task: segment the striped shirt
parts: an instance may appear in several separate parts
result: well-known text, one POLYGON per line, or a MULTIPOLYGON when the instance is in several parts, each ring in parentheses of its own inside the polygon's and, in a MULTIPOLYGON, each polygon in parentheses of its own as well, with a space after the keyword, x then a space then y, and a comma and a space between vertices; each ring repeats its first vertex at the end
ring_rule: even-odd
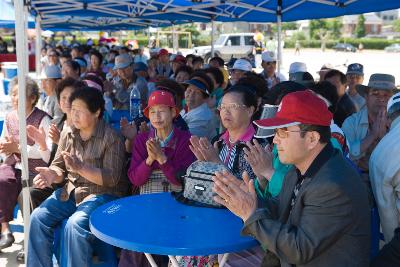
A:
POLYGON ((67 127, 62 131, 57 151, 50 168, 58 173, 63 173, 66 177, 67 182, 63 189, 61 196, 61 200, 68 200, 71 192, 74 192, 77 204, 95 195, 108 194, 120 196, 129 189, 125 165, 125 150, 122 138, 108 125, 101 119, 97 124, 95 129, 89 139, 85 141, 81 138, 78 129, 71 127, 67 127), (61 153, 63 151, 71 152, 73 148, 77 157, 85 163, 93 167, 101 169, 102 177, 102 185, 98 185, 71 171, 68 171, 61 153))

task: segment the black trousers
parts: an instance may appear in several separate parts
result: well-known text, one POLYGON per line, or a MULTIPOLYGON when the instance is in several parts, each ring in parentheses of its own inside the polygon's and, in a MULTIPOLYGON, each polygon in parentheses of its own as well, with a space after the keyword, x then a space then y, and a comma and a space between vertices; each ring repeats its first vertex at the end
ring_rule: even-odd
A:
POLYGON ((388 243, 380 250, 378 254, 371 262, 371 267, 396 267, 400 266, 400 228, 396 228, 395 231, 393 239, 388 243))

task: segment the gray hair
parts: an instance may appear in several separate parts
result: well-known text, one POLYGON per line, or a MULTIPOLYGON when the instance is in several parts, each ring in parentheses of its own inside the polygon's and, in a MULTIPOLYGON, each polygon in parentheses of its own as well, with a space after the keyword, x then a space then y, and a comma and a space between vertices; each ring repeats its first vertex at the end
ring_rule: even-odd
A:
MULTIPOLYGON (((39 99, 39 87, 37 83, 31 78, 30 77, 26 77, 25 82, 26 92, 26 96, 28 97, 32 97, 33 95, 36 99, 34 103, 33 102, 33 106, 35 106, 39 99)), ((9 91, 13 90, 11 89, 18 85, 18 78, 16 75, 11 81, 9 85, 9 91)))

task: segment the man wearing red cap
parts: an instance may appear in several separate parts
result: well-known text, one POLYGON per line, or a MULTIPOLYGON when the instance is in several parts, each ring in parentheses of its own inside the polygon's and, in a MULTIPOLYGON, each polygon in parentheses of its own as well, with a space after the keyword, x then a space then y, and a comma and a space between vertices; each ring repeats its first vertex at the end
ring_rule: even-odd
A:
MULTIPOLYGON (((350 166, 339 150, 334 149, 330 143, 330 124, 333 117, 324 102, 311 91, 307 90, 289 94, 284 97, 275 117, 255 122, 260 128, 275 129, 274 143, 276 144, 280 161, 285 164, 291 164, 295 166, 285 177, 280 195, 275 199, 267 199, 266 203, 258 203, 253 181, 249 181, 248 175, 244 173, 242 182, 226 172, 216 174, 214 190, 219 195, 214 199, 224 205, 244 221, 242 234, 252 236, 279 259, 281 267, 298 266, 368 266, 370 234, 369 224, 370 220, 368 200, 366 190, 357 171, 350 166)), ((273 173, 262 173, 263 178, 270 179, 273 173)))
POLYGON ((157 75, 163 76, 167 78, 169 78, 172 74, 172 68, 170 64, 169 55, 169 54, 168 50, 164 49, 161 49, 158 54, 158 66, 157 64, 156 71, 157 75))

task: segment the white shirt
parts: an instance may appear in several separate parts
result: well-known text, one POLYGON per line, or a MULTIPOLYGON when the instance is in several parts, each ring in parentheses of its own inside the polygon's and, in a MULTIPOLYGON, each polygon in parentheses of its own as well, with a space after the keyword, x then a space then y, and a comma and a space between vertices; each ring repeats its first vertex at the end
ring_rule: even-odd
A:
POLYGON ((400 144, 399 140, 400 132, 400 116, 392 122, 390 130, 379 143, 374 150, 370 158, 369 165, 369 172, 372 189, 374 194, 378 209, 385 241, 387 243, 393 238, 395 229, 400 226, 400 156, 399 158, 400 144))
POLYGON ((361 142, 366 136, 368 132, 369 126, 368 115, 368 111, 366 105, 358 112, 353 114, 345 120, 342 126, 342 129, 349 143, 350 157, 353 160, 357 160, 363 157, 365 153, 361 154, 361 142))
MULTIPOLYGON (((49 137, 48 134, 51 122, 50 118, 48 116, 44 116, 39 125, 39 130, 41 126, 42 127, 43 127, 46 137, 45 138, 46 142, 47 150, 40 150, 39 145, 35 143, 33 146, 27 145, 27 152, 28 158, 33 159, 41 159, 47 163, 49 162, 50 158, 52 145, 52 141, 49 137)), ((4 125, 3 128, 0 138, 1 141, 4 141, 6 135, 8 135, 6 125, 4 125)), ((16 167, 19 168, 17 163, 16 167)))
POLYGON ((207 137, 210 141, 217 134, 216 129, 215 117, 213 113, 209 108, 207 103, 203 103, 203 104, 194 109, 190 110, 189 112, 185 112, 185 110, 181 110, 180 114, 187 124, 189 128, 190 134, 200 137, 207 137))

